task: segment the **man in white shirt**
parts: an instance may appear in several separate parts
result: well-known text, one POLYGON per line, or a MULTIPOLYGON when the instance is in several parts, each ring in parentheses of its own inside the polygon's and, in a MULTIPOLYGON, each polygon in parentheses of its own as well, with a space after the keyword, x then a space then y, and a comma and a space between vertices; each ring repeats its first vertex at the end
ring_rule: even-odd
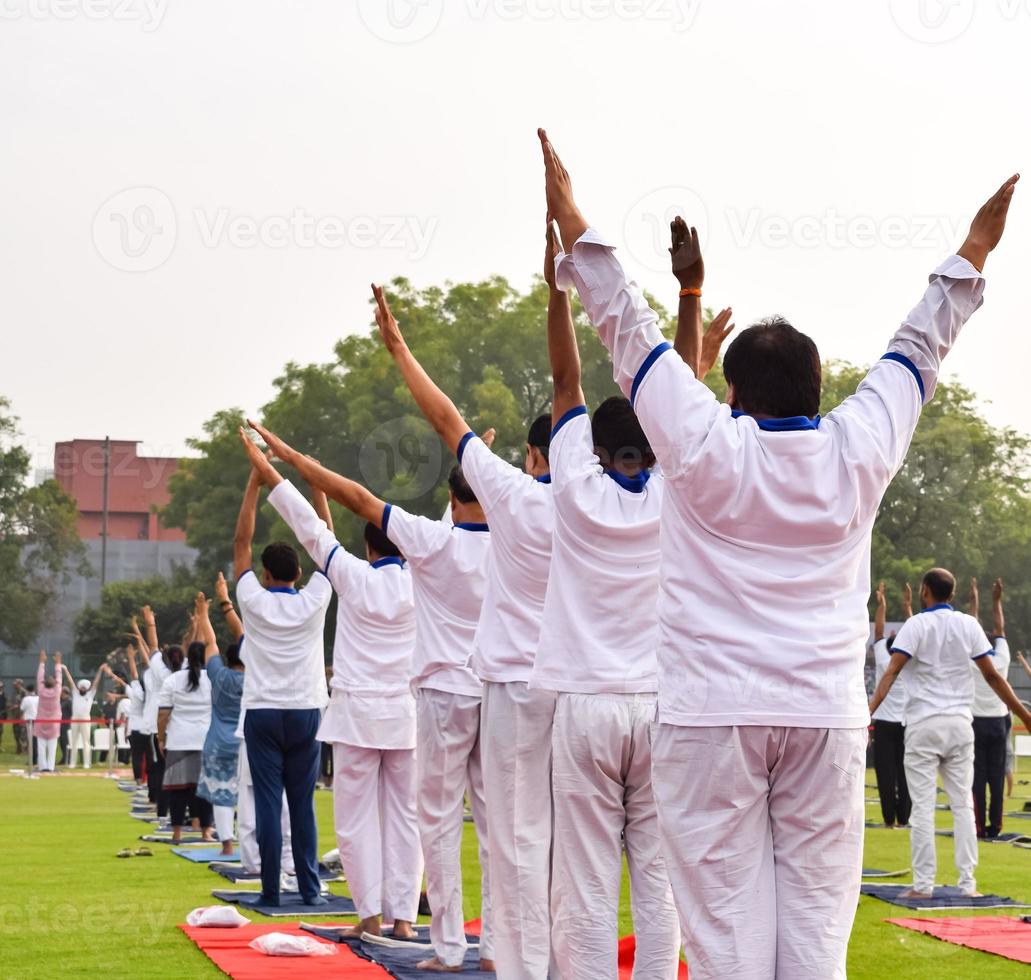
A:
POLYGON ((274 455, 295 468, 308 483, 365 520, 378 525, 405 556, 411 570, 416 614, 416 639, 410 684, 416 696, 418 811, 429 903, 432 910, 431 935, 435 956, 419 963, 417 968, 436 972, 461 972, 467 948, 462 899, 461 845, 463 832, 463 798, 467 787, 479 841, 482 879, 480 969, 494 970, 488 836, 484 821, 483 780, 479 743, 481 685, 470 664, 484 594, 490 543, 489 530, 480 505, 457 465, 448 476, 451 524, 410 514, 376 497, 363 486, 321 466, 257 424, 250 422, 274 455))
MULTIPOLYGON (((32 682, 23 687, 27 693, 22 697, 19 705, 21 712, 21 718, 25 725, 26 737, 29 738, 30 722, 34 724, 38 716, 39 697, 35 690, 35 686, 32 682)), ((32 734, 31 740, 28 744, 30 760, 35 765, 39 758, 39 752, 36 735, 32 734)))
POLYGON ((956 611, 951 604, 955 589, 955 578, 947 569, 935 568, 925 574, 920 591, 923 612, 907 621, 899 631, 891 648, 892 658, 869 705, 873 712, 886 697, 899 673, 907 666, 906 745, 905 761, 907 781, 912 799, 911 840, 913 886, 901 894, 906 897, 928 897, 933 893, 936 870, 935 837, 935 802, 938 774, 949 799, 954 825, 955 864, 959 872, 958 887, 970 896, 976 896, 977 841, 970 787, 973 782, 973 736, 971 706, 974 692, 972 662, 995 695, 1031 726, 1031 715, 993 665, 992 648, 976 618, 956 611))
POLYGON ((329 579, 338 596, 331 699, 318 733, 319 740, 332 745, 334 818, 341 863, 361 921, 350 933, 359 938, 363 933, 380 934, 382 919, 393 922, 393 939, 412 939, 417 916, 423 867, 416 807, 416 708, 409 682, 416 630, 412 578, 397 548, 376 525, 365 523, 366 560, 346 552, 334 535, 324 492, 314 491, 316 507, 309 503, 290 482, 283 480, 268 463, 266 482, 273 486, 269 499, 308 554, 329 579))
MULTIPOLYGON (((974 741, 973 786, 974 811, 978 837, 984 839, 996 838, 1002 832, 1006 773, 1006 760, 1011 722, 1011 712, 988 685, 978 670, 972 668, 974 679, 974 692, 972 704, 974 741)), ((1004 586, 1001 578, 996 578, 992 587, 993 610, 993 628, 992 643, 995 668, 1002 677, 1007 678, 1011 657, 1006 635, 1002 599, 1004 586)), ((972 585, 973 599, 977 598, 976 579, 972 585)), ((977 606, 971 608, 971 616, 978 617, 977 606)))
MULTIPOLYGON (((906 686, 903 675, 893 686, 888 696, 872 715, 874 764, 882 815, 886 828, 902 828, 909 824, 911 801, 907 786, 904 767, 906 686)), ((876 592, 874 660, 875 664, 875 687, 890 662, 890 647, 895 634, 885 637, 886 609, 885 585, 882 580, 876 592)), ((912 615, 912 588, 907 582, 903 595, 903 619, 908 620, 912 615)))
POLYGON ((84 770, 91 768, 92 752, 92 725, 88 723, 91 718, 93 705, 99 688, 104 664, 98 668, 92 683, 87 679, 81 679, 76 683, 67 667, 62 665, 71 693, 71 720, 68 756, 68 769, 76 769, 76 753, 80 750, 84 770))
MULTIPOLYGON (((472 667, 483 683, 480 738, 490 858, 491 898, 495 910, 495 957, 499 974, 513 980, 543 980, 548 976, 550 957, 549 891, 552 847, 551 746, 555 693, 527 687, 537 647, 549 571, 554 520, 549 467, 550 416, 541 416, 529 427, 522 470, 493 453, 487 441, 476 436, 451 399, 434 383, 410 350, 380 288, 374 287, 380 333, 421 411, 450 450, 456 453, 465 477, 482 507, 491 530, 491 551, 481 615, 477 628, 472 667)), ((549 315, 569 315, 567 294, 551 289, 549 315)))
MULTIPOLYGON (((234 538, 236 593, 245 635, 247 667, 241 706, 246 754, 254 789, 256 834, 261 863, 262 903, 276 905, 281 897, 282 799, 285 791, 290 820, 297 889, 306 905, 324 905, 319 877, 314 797, 319 771, 320 749, 316 736, 323 709, 328 701, 324 677, 323 629, 333 589, 322 570, 317 570, 303 589, 295 589, 302 571, 296 551, 284 542, 270 544, 261 552, 262 581, 253 573, 251 552, 260 483, 248 480, 234 538)), ((241 427, 240 438, 256 473, 274 471, 241 427)))
POLYGON ((737 336, 724 357, 728 404, 722 405, 666 344, 639 287, 629 281, 607 242, 588 225, 574 202, 568 175, 542 130, 549 212, 558 222, 566 254, 559 263, 559 283, 572 282, 612 359, 616 381, 631 400, 665 476, 661 571, 658 722, 653 734, 653 783, 668 866, 694 980, 730 976, 841 979, 861 881, 864 761, 868 712, 862 674, 868 633, 869 559, 872 528, 882 495, 904 459, 924 399, 932 394, 941 358, 982 299, 984 262, 1001 237, 1016 178, 1009 180, 978 213, 964 246, 933 275, 927 292, 853 396, 820 420, 820 358, 814 343, 781 318, 756 325, 737 336))

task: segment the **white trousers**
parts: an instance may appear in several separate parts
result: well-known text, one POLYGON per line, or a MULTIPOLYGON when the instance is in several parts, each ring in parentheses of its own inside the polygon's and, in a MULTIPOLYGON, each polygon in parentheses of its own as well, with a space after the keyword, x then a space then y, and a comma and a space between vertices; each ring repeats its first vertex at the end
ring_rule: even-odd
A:
POLYGON ((481 698, 421 688, 417 696, 418 817, 426 869, 427 895, 432 912, 431 937, 435 954, 448 966, 462 965, 467 947, 465 938, 462 881, 463 799, 467 789, 478 837, 481 872, 481 934, 479 946, 481 959, 493 959, 492 923, 488 834, 486 823, 479 739, 481 698))
POLYGON ((498 974, 506 980, 546 980, 550 972, 550 890, 552 835, 552 729, 556 699, 554 692, 528 689, 526 682, 497 683, 484 681, 481 715, 481 750, 488 835, 495 955, 498 974))
POLYGON ((212 805, 215 827, 220 842, 225 842, 234 839, 234 808, 230 806, 218 805, 212 805))
POLYGON ((58 740, 55 736, 54 738, 37 738, 38 751, 37 768, 43 771, 54 771, 56 767, 56 752, 58 740))
POLYGON ((669 980, 677 976, 680 940, 676 909, 662 854, 655 803, 652 792, 650 731, 656 708, 655 694, 560 694, 557 699, 553 732, 554 852, 551 908, 553 912, 552 945, 558 976, 565 980, 600 980, 617 976, 618 917, 624 849, 630 874, 632 908, 636 938, 634 980, 669 980))
POLYGON ((860 892, 864 827, 865 730, 770 727, 685 727, 660 724, 653 729, 653 783, 666 862, 678 908, 691 980, 845 980, 847 946, 860 892))
POLYGON ((76 752, 81 749, 83 768, 91 768, 92 749, 91 744, 91 738, 92 724, 78 723, 74 721, 70 726, 68 757, 68 768, 76 768, 76 752))
POLYGON ((974 760, 974 737, 970 720, 959 716, 935 716, 906 727, 904 764, 912 805, 910 821, 911 858, 914 889, 929 893, 934 887, 936 875, 935 812, 937 778, 940 771, 953 816, 955 864, 959 873, 958 887, 971 893, 976 890, 975 869, 979 858, 972 795, 974 760))
POLYGON ((415 750, 384 750, 333 743, 333 795, 335 828, 341 862, 360 920, 382 915, 386 921, 402 920, 414 923, 417 917, 423 865, 416 800, 417 774, 415 750))
MULTIPOLYGON (((253 782, 248 762, 245 742, 241 741, 239 759, 239 769, 237 811, 238 844, 241 863, 244 870, 250 873, 260 873, 261 869, 260 855, 256 835, 256 815, 253 782)), ((292 848, 289 814, 284 792, 281 816, 282 847, 281 856, 281 871, 291 875, 295 873, 292 848)))

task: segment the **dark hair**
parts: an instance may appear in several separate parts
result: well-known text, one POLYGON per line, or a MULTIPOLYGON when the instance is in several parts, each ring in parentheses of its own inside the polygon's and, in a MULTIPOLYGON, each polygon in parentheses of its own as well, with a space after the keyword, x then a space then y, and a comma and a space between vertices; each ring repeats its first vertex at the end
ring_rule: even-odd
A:
POLYGON ((614 467, 619 463, 626 463, 646 469, 652 466, 655 460, 648 440, 628 399, 621 396, 612 396, 601 403, 594 412, 591 422, 593 443, 605 469, 614 467))
POLYGON ((229 645, 225 650, 223 656, 225 665, 230 668, 235 668, 244 665, 240 655, 241 643, 236 642, 229 645))
POLYGON ((35 684, 31 682, 25 685, 25 690, 31 693, 35 691, 35 684))
POLYGON ((478 502, 477 497, 465 478, 460 465, 455 465, 451 470, 448 477, 448 483, 450 490, 453 495, 460 503, 469 504, 478 502))
POLYGON ((190 643, 186 656, 188 667, 188 674, 187 691, 195 691, 199 686, 201 673, 204 668, 204 661, 206 646, 205 642, 195 641, 190 643))
POLYGON ((818 414, 821 394, 822 372, 818 349, 811 339, 794 328, 787 320, 779 316, 765 319, 743 331, 730 345, 723 359, 723 371, 728 384, 733 385, 737 408, 753 414, 761 414, 779 418, 798 416, 812 417, 818 414))
POLYGON ((552 425, 551 415, 543 414, 534 420, 529 429, 527 437, 527 444, 536 449, 541 453, 545 460, 549 460, 549 453, 552 425))
POLYGON ((398 548, 380 528, 371 522, 366 522, 364 530, 364 539, 370 550, 383 557, 402 557, 401 552, 398 548))
POLYGON ((181 668, 183 661, 183 653, 182 648, 178 645, 170 645, 163 650, 162 654, 166 667, 173 672, 181 668))
POLYGON ((955 592, 956 582, 954 575, 945 568, 933 568, 924 575, 923 582, 936 602, 948 602, 953 596, 955 592))
POLYGON ((283 542, 275 542, 266 546, 261 555, 261 563, 275 581, 294 582, 300 577, 300 563, 296 550, 291 546, 283 542))

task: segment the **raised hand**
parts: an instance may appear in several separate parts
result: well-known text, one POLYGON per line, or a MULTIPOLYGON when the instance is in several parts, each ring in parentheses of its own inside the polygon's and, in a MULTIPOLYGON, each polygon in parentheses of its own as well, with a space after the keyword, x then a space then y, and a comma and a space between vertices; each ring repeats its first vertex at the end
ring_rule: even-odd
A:
POLYGON ((876 604, 878 608, 884 608, 886 605, 885 584, 883 580, 881 580, 875 593, 876 604))
MULTIPOLYGON (((269 459, 249 437, 242 425, 239 429, 239 435, 254 472, 261 483, 271 487, 281 482, 282 478, 272 465, 269 459)), ((248 419, 248 424, 257 431, 255 424, 248 419)))
POLYGON ((381 287, 372 283, 372 289, 376 304, 375 318, 382 339, 387 350, 392 352, 406 345, 398 324, 390 309, 386 298, 381 287))
POLYGON ((992 588, 992 597, 994 602, 998 602, 1002 599, 1004 588, 1003 581, 1000 576, 994 580, 992 588))
POLYGON ((488 448, 491 448, 496 437, 496 429, 492 427, 489 428, 482 434, 481 439, 488 448))
POLYGON ((543 271, 545 281, 551 290, 557 290, 555 274, 555 257, 562 250, 555 227, 549 216, 546 223, 546 246, 543 271))
MULTIPOLYGON (((297 453, 282 439, 262 425, 248 419, 248 424, 262 439, 273 456, 289 464, 297 453)), ((254 449, 261 455, 260 450, 254 449)))
POLYGON ((669 250, 671 257, 672 270, 682 289, 700 289, 704 282, 705 273, 703 260, 696 228, 688 226, 682 217, 678 216, 670 223, 671 237, 671 246, 669 250))
POLYGON ((703 380, 715 364, 720 355, 725 340, 735 328, 735 324, 730 322, 733 315, 731 308, 726 308, 716 315, 705 332, 702 339, 698 378, 703 380))
POLYGON ((47 656, 44 650, 41 650, 39 656, 39 661, 41 664, 45 664, 47 660, 47 656))
POLYGON ((549 215, 559 221, 577 210, 573 196, 571 182, 568 172, 559 158, 544 129, 539 127, 538 134, 544 156, 547 209, 549 215))
POLYGON ((904 586, 903 591, 903 602, 908 606, 912 605, 913 592, 911 584, 907 582, 904 586))
POLYGON ((220 603, 230 602, 229 596, 228 585, 225 579, 224 574, 220 571, 215 582, 214 591, 216 596, 220 603))
POLYGON ((62 653, 58 650, 54 655, 55 668, 60 668, 62 664, 62 653))
POLYGON ((141 609, 141 613, 143 617, 143 620, 146 625, 152 625, 154 622, 154 614, 151 607, 148 605, 144 605, 141 609))
POLYGON ((969 260, 978 270, 982 270, 988 254, 997 247, 1004 232, 1009 209, 1016 184, 1021 177, 1018 173, 1006 180, 979 210, 972 221, 966 240, 958 251, 959 255, 969 260))

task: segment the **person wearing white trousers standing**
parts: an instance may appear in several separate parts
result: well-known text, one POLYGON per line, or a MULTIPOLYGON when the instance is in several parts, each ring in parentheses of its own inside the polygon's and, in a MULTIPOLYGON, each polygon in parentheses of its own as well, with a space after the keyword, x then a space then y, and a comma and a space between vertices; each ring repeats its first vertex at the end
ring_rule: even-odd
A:
MULTIPOLYGON (((867 637, 871 534, 882 496, 904 460, 924 402, 932 396, 940 365, 965 322, 982 303, 984 262, 1001 238, 1017 177, 1007 180, 976 215, 965 244, 935 271, 923 296, 852 397, 821 418, 821 361, 815 343, 781 317, 770 318, 740 333, 723 356, 727 403, 720 401, 665 339, 641 290, 625 273, 610 242, 589 225, 575 202, 568 173, 541 129, 548 211, 558 222, 565 251, 558 268, 559 285, 572 283, 612 360, 614 379, 633 404, 666 480, 662 517, 658 714, 653 736, 653 781, 666 860, 679 911, 689 969, 694 980, 844 980, 850 928, 858 902, 862 872, 864 755, 870 714, 863 679, 867 637)), ((701 338, 704 269, 697 237, 682 221, 674 222, 672 257, 680 288, 681 318, 692 313, 701 338)), ((856 290, 870 285, 857 273, 856 290)))
POLYGON ((416 731, 415 702, 409 684, 415 640, 415 612, 411 576, 397 548, 376 525, 367 522, 364 533, 366 557, 362 560, 342 547, 334 534, 325 494, 315 489, 310 503, 286 480, 271 493, 270 500, 314 562, 329 579, 338 596, 331 699, 317 737, 332 746, 334 818, 340 859, 360 920, 350 935, 380 934, 383 920, 393 923, 394 939, 413 938, 423 869, 416 805, 416 731))
POLYGON ((966 895, 977 896, 975 870, 979 856, 973 803, 974 741, 971 706, 975 696, 971 661, 995 695, 1027 724, 1031 723, 1031 715, 993 664, 994 649, 976 618, 955 610, 951 604, 955 589, 955 578, 947 569, 937 568, 925 573, 920 592, 924 612, 908 620, 897 634, 891 648, 892 658, 870 704, 875 709, 888 693, 902 670, 906 669, 907 694, 905 752, 906 775, 912 801, 910 827, 913 886, 901 894, 906 897, 929 897, 933 892, 936 877, 935 812, 937 777, 941 776, 953 816, 955 862, 959 875, 957 885, 966 895))
MULTIPOLYGON (((480 723, 480 746, 490 857, 491 902, 494 913, 495 960, 499 974, 512 980, 545 980, 552 965, 550 942, 550 892, 552 835, 551 776, 555 692, 528 688, 537 649, 551 558, 554 517, 549 462, 551 415, 541 415, 529 426, 523 467, 517 467, 490 450, 491 436, 477 437, 450 398, 434 383, 392 326, 386 345, 421 411, 448 447, 456 453, 464 475, 482 507, 491 530, 491 554, 482 609, 476 633, 472 667, 483 684, 480 723)), ((549 301, 549 316, 568 317, 568 296, 552 288, 549 301)))
POLYGON ((91 768, 92 752, 91 736, 92 726, 89 722, 94 701, 98 692, 104 664, 98 668, 92 683, 86 679, 82 679, 76 684, 66 666, 63 669, 72 692, 71 717, 68 758, 68 769, 76 768, 76 751, 81 751, 82 764, 85 769, 91 768))
MULTIPOLYGON (((491 538, 482 508, 457 465, 448 475, 450 523, 413 515, 376 497, 359 484, 322 467, 261 426, 251 423, 277 457, 295 468, 310 485, 381 529, 406 558, 412 579, 416 616, 416 638, 410 683, 416 697, 418 809, 428 897, 432 912, 431 937, 435 956, 418 964, 421 970, 460 971, 468 946, 464 930, 460 849, 463 831, 462 800, 468 790, 478 837, 481 859, 481 933, 478 952, 481 969, 494 970, 488 832, 483 817, 479 740, 481 685, 470 664, 485 586, 491 538)), ((381 292, 377 291, 377 320, 384 331, 392 320, 381 292)))

